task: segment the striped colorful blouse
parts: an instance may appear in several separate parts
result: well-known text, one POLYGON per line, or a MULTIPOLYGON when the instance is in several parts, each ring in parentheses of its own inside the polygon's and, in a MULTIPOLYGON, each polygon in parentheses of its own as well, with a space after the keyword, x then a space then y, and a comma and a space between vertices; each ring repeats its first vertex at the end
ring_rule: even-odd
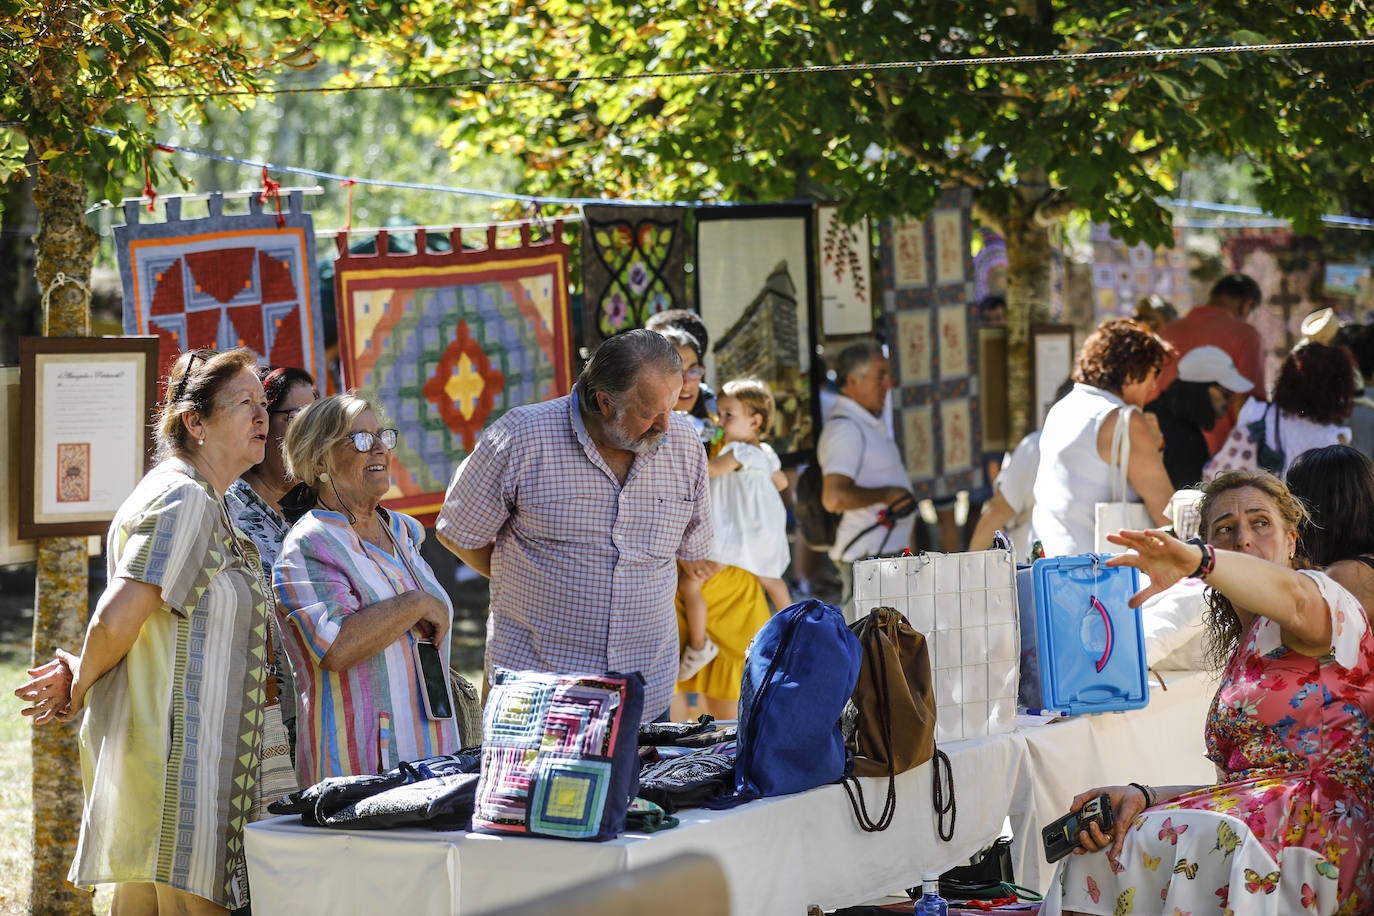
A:
MULTIPOLYGON (((425 533, 418 521, 401 513, 385 512, 391 533, 408 561, 360 538, 343 514, 316 508, 297 521, 286 538, 272 575, 285 642, 298 689, 297 772, 306 787, 326 777, 381 773, 402 761, 458 751, 460 742, 456 719, 429 720, 420 697, 421 681, 412 650, 417 634, 412 630, 374 656, 344 671, 326 671, 319 666, 347 616, 417 587, 441 599, 453 614, 450 600, 418 550, 425 533)), ((439 646, 446 667, 449 661, 449 645, 439 646)))

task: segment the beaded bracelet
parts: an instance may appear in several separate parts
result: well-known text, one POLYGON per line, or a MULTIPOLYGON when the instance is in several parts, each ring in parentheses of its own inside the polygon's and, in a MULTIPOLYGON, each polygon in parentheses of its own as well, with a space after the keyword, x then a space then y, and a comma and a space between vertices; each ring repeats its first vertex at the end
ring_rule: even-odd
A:
POLYGON ((1147 786, 1139 783, 1131 782, 1129 785, 1139 790, 1142 794, 1145 800, 1147 809, 1155 804, 1155 796, 1153 790, 1147 786))
POLYGON ((1199 537, 1190 538, 1188 542, 1201 548, 1202 555, 1198 567, 1187 577, 1200 580, 1204 580, 1214 571, 1216 560, 1215 548, 1211 545, 1206 543, 1199 537))

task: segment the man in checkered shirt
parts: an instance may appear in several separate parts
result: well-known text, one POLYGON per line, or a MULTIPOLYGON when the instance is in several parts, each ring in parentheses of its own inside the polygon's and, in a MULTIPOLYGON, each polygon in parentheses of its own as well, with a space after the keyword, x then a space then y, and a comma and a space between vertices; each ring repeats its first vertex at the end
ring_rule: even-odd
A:
POLYGON ((620 334, 602 343, 585 366, 570 396, 512 409, 491 426, 453 476, 436 528, 441 541, 463 561, 492 581, 485 656, 488 674, 497 667, 558 673, 641 672, 646 680, 645 721, 656 719, 669 708, 680 654, 674 599, 680 559, 687 573, 705 579, 719 567, 708 560, 712 537, 705 453, 688 419, 674 412, 682 382, 682 363, 674 347, 658 334, 641 329, 620 334))

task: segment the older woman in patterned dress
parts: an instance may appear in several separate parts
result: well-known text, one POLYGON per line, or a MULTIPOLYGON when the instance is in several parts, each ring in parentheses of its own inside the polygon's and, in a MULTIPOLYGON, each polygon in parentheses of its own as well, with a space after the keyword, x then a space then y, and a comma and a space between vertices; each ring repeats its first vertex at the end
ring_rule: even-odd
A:
POLYGON ((173 366, 157 428, 159 461, 118 509, 108 536, 109 583, 91 618, 80 657, 66 653, 32 672, 36 678, 16 691, 37 723, 81 717, 81 758, 86 802, 77 854, 68 879, 77 885, 115 884, 113 914, 220 913, 249 903, 243 839, 256 778, 265 677, 266 601, 257 548, 234 530, 223 498, 232 481, 263 458, 269 419, 253 353, 242 348, 219 353, 199 349, 183 354, 173 366))

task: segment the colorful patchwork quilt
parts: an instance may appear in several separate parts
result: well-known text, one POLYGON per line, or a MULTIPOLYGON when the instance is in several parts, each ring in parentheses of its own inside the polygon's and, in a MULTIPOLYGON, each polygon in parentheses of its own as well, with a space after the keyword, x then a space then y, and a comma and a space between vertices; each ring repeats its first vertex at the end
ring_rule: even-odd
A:
POLYGON ((635 794, 638 773, 637 738, 643 703, 643 680, 638 674, 558 675, 529 672, 502 672, 484 710, 481 775, 472 822, 473 831, 583 840, 609 840, 624 830, 628 803, 635 794))
POLYGON ((665 310, 690 307, 686 284, 685 259, 688 248, 686 208, 621 205, 590 205, 583 208, 582 266, 583 270, 585 339, 590 346, 623 330, 641 327, 650 316, 665 310))
POLYGON ((487 229, 484 248, 464 251, 460 231, 454 230, 452 252, 430 253, 422 237, 414 254, 389 253, 386 238, 379 239, 376 255, 349 254, 347 236, 340 236, 335 279, 340 328, 340 359, 345 387, 361 389, 381 401, 391 423, 402 432, 393 460, 393 486, 386 504, 431 525, 455 468, 474 447, 482 430, 513 407, 568 394, 572 379, 572 341, 568 294, 568 249, 557 221, 548 242, 532 243, 529 225, 523 226, 518 246, 498 247, 496 227, 487 229))
POLYGON ((268 365, 301 367, 320 379, 325 367, 312 218, 304 209, 302 192, 289 192, 289 213, 264 213, 258 199, 249 197, 249 213, 225 214, 222 194, 210 195, 206 217, 182 219, 182 199, 165 197, 166 222, 141 223, 139 202, 125 204, 125 225, 113 228, 124 293, 124 332, 129 335, 154 335, 159 339, 158 376, 164 379, 176 357, 185 349, 249 347, 268 365))
POLYGON ((967 190, 947 191, 925 220, 885 221, 880 230, 884 320, 887 324, 893 372, 898 384, 893 391, 894 428, 917 498, 951 499, 958 491, 982 487, 982 435, 978 399, 978 371, 970 248, 971 198, 967 190))

